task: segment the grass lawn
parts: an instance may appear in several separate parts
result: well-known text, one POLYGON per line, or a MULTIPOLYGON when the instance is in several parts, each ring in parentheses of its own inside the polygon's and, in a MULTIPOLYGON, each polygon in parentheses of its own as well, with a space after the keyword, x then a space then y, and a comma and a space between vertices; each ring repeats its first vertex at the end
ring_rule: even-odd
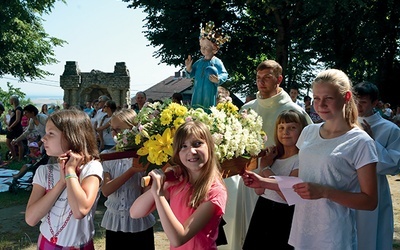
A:
MULTIPOLYGON (((39 227, 40 223, 34 227, 29 226, 25 221, 24 216, 25 208, 30 195, 30 191, 19 189, 16 194, 8 192, 0 192, 0 250, 11 250, 16 249, 35 250, 36 248, 37 238, 39 234, 39 227)), ((100 226, 103 215, 106 209, 104 205, 105 198, 104 196, 100 196, 94 219, 95 231, 94 241, 96 250, 103 250, 105 242, 105 229, 100 226)), ((154 228, 156 249, 159 250, 169 249, 169 243, 162 229, 157 213, 155 211, 154 215, 156 216, 157 222, 154 228)), ((0 151, 3 158, 8 149, 5 143, 5 136, 0 134, 0 151)), ((12 169, 19 170, 24 163, 13 162, 7 168, 12 169)))
MULTIPOLYGON (((35 250, 37 239, 39 232, 39 224, 33 228, 27 225, 24 219, 24 215, 25 207, 29 198, 30 192, 25 190, 20 190, 15 194, 8 192, 0 192, 0 250, 9 250, 16 249, 35 250)), ((393 250, 400 250, 400 175, 394 176, 387 176, 391 187, 394 211, 394 220, 395 232, 393 246, 393 250)), ((97 206, 94 224, 95 224, 95 234, 94 241, 96 250, 104 250, 105 229, 100 226, 105 209, 104 204, 105 198, 101 196, 97 206)), ((157 213, 155 211, 157 222, 154 228, 156 249, 159 250, 169 249, 169 243, 162 229, 157 213)), ((5 136, 0 134, 0 151, 3 157, 8 150, 5 144, 5 136)), ((23 163, 13 163, 8 166, 11 169, 19 170, 23 163)))
MULTIPOLYGON (((10 213, 13 218, 12 222, 0 221, 0 250, 17 249, 31 249, 32 245, 36 246, 36 243, 39 232, 39 223, 36 227, 31 227, 24 222, 24 211, 31 192, 20 188, 16 194, 8 192, 0 192, 0 209, 4 212, 10 213), (7 208, 12 208, 9 212, 7 208), (17 230, 12 230, 13 226, 17 230), (17 209, 12 210, 13 206, 17 209), (14 224, 14 225, 5 225, 7 224, 14 224), (6 229, 10 227, 10 231, 6 229)), ((101 197, 98 204, 98 208, 96 212, 95 220, 96 230, 95 241, 102 245, 104 241, 105 230, 100 227, 102 216, 105 210, 104 203, 105 198, 101 197)), ((0 134, 0 150, 3 160, 5 160, 5 154, 8 150, 8 149, 5 143, 5 136, 0 134)), ((24 163, 14 162, 8 165, 8 169, 19 170, 24 163)))

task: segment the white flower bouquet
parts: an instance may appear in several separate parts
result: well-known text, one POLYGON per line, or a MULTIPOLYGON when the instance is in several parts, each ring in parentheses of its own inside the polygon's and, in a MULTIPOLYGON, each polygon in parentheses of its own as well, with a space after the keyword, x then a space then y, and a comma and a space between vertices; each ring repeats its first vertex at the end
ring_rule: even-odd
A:
POLYGON ((200 108, 196 109, 188 108, 186 106, 171 102, 171 100, 167 99, 162 102, 164 103, 157 102, 150 104, 146 104, 139 113, 137 117, 137 121, 138 125, 130 130, 126 130, 118 134, 116 140, 117 142, 116 147, 117 151, 123 151, 129 149, 137 149, 137 154, 141 158, 140 161, 145 164, 150 163, 149 168, 161 167, 167 163, 171 157, 173 152, 172 147, 173 137, 177 128, 185 122, 193 120, 198 120, 207 125, 214 139, 216 154, 223 168, 225 161, 234 159, 240 157, 245 157, 249 159, 253 157, 257 157, 263 148, 267 137, 264 131, 262 131, 262 118, 255 111, 250 109, 239 111, 238 107, 228 100, 219 103, 214 107, 210 107, 210 114, 200 108))

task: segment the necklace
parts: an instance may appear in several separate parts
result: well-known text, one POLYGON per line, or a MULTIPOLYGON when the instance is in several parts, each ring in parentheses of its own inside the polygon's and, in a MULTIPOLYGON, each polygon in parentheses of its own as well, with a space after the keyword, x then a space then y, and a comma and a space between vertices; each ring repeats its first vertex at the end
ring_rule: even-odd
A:
MULTIPOLYGON (((72 215, 72 211, 71 209, 66 219, 60 228, 58 229, 56 233, 55 234, 51 224, 50 215, 50 210, 47 215, 47 220, 52 237, 50 238, 50 242, 54 244, 56 244, 58 240, 58 236, 62 231, 68 223, 72 215)), ((48 189, 50 190, 54 185, 53 170, 52 166, 49 166, 48 169, 48 189)))
POLYGON ((62 226, 58 229, 56 233, 54 233, 54 231, 51 225, 50 218, 50 213, 47 214, 47 218, 49 226, 50 231, 53 236, 50 238, 50 242, 54 244, 56 244, 58 239, 58 237, 57 237, 65 227, 69 221, 72 215, 72 210, 71 210, 68 215, 68 216, 62 226))

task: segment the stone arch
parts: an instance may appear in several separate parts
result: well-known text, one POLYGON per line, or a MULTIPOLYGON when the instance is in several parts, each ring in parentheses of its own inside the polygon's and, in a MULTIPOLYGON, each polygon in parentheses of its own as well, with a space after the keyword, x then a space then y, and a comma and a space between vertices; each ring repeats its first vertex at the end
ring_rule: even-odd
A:
POLYGON ((97 99, 98 99, 98 97, 102 95, 106 95, 110 97, 111 99, 110 93, 106 90, 108 89, 103 89, 101 86, 97 85, 92 85, 92 86, 82 89, 81 95, 82 95, 84 101, 93 101, 97 99))
POLYGON ((76 61, 67 61, 65 67, 63 74, 60 77, 60 85, 64 92, 63 100, 72 106, 79 105, 85 105, 86 101, 93 101, 102 95, 106 95, 116 102, 117 106, 130 105, 130 78, 129 71, 124 62, 117 62, 112 73, 108 73, 97 70, 93 70, 90 72, 81 72, 76 61))

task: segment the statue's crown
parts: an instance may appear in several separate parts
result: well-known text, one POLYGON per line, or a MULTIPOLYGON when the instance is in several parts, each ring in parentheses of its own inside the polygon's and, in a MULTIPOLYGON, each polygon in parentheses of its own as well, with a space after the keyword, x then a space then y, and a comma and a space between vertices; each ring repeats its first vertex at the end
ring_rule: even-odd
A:
POLYGON ((220 46, 227 42, 229 42, 231 38, 223 33, 221 28, 218 28, 214 29, 215 27, 215 25, 213 21, 210 21, 206 23, 205 27, 200 26, 200 38, 206 38, 217 45, 218 46, 220 46))

